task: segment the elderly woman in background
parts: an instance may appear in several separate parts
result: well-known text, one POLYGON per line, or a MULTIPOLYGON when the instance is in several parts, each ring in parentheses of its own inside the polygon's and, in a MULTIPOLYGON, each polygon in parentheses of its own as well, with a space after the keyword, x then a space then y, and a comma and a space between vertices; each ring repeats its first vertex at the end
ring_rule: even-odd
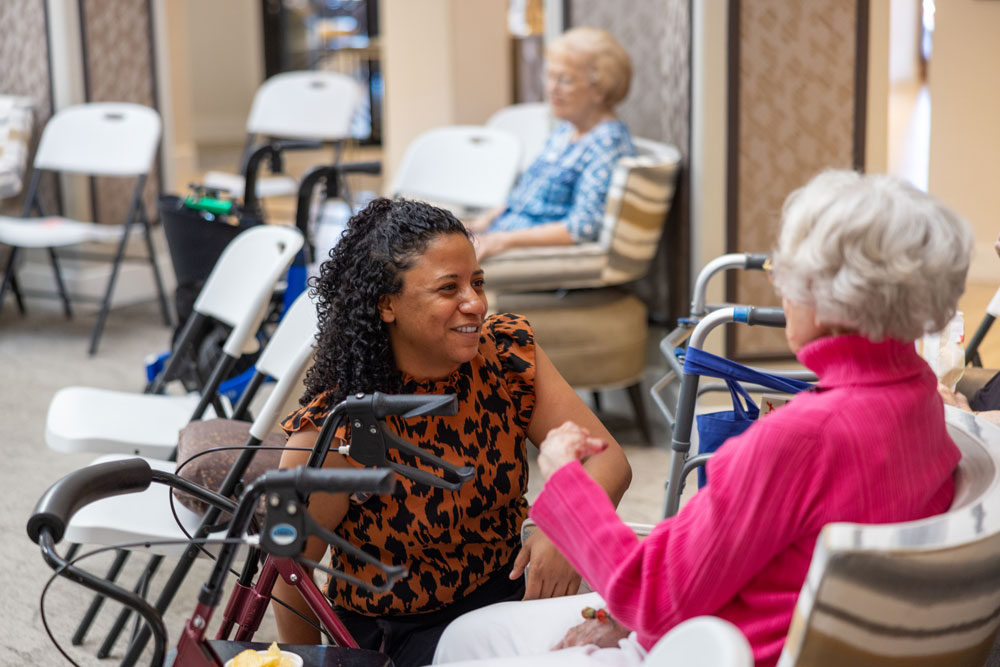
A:
POLYGON ((780 655, 820 530, 830 522, 885 523, 916 520, 946 511, 954 495, 953 473, 961 454, 947 433, 935 375, 915 351, 914 341, 926 331, 939 331, 952 316, 964 285, 973 240, 968 224, 930 196, 895 178, 838 171, 823 173, 788 198, 774 259, 773 281, 784 302, 789 348, 820 378, 816 390, 804 392, 723 446, 708 464, 711 483, 696 494, 676 516, 665 520, 640 542, 579 463, 603 445, 584 429, 570 423, 553 431, 540 445, 539 466, 547 481, 530 514, 597 593, 576 598, 496 605, 457 619, 442 636, 436 660, 448 662, 503 656, 534 656, 527 664, 628 665, 640 663, 648 649, 675 625, 694 616, 712 614, 733 622, 749 640, 758 666, 774 665, 780 655), (578 625, 582 607, 605 607, 591 618, 578 625))
POLYGON ((552 132, 539 156, 522 175, 509 196, 506 207, 494 210, 468 225, 477 235, 477 253, 480 259, 510 248, 524 246, 564 245, 597 240, 612 172, 620 157, 636 154, 627 129, 615 115, 614 108, 628 93, 632 73, 631 62, 627 53, 608 31, 593 28, 582 27, 569 30, 550 45, 546 51, 545 90, 554 116, 562 120, 552 132))

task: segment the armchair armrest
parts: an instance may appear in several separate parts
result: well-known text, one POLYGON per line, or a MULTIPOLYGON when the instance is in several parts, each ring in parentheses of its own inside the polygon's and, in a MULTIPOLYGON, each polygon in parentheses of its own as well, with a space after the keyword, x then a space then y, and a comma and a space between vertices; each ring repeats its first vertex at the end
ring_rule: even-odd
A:
POLYGON ((602 274, 607 262, 607 249, 599 243, 586 243, 577 245, 557 246, 547 246, 511 249, 488 258, 482 262, 489 288, 506 292, 535 291, 597 287, 603 285, 602 274))

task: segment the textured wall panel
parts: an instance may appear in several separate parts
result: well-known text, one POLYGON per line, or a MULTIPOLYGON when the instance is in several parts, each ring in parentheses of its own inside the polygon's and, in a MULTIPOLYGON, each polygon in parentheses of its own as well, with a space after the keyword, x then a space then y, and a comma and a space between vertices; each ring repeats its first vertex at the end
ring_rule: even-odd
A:
POLYGON ((658 255, 654 260, 648 277, 637 286, 637 292, 647 303, 654 318, 668 320, 687 314, 689 262, 689 231, 688 188, 685 176, 690 139, 690 49, 691 21, 689 0, 629 0, 625 2, 609 2, 605 0, 571 0, 570 16, 574 26, 592 26, 607 29, 622 43, 632 58, 634 73, 630 94, 617 111, 633 135, 670 143, 678 147, 684 158, 684 164, 674 202, 658 255))
MULTIPOLYGON (((84 41, 87 100, 91 102, 115 101, 136 103, 156 108, 155 83, 149 0, 80 0, 81 25, 84 41)), ((117 223, 124 220, 134 184, 131 179, 100 179, 95 179, 95 213, 99 221, 117 223)), ((154 217, 158 183, 157 168, 155 164, 145 190, 147 209, 154 217)))
MULTIPOLYGON (((825 168, 851 168, 853 153, 857 0, 811 0, 802 3, 783 0, 739 0, 739 41, 738 176, 736 233, 729 238, 731 251, 767 252, 772 248, 779 227, 781 205, 787 194, 825 168)), ((789 354, 781 330, 745 326, 732 328, 735 338, 730 354, 746 357, 789 354)), ((759 276, 740 273, 732 299, 741 304, 770 305, 778 303, 769 284, 759 276)))
MULTIPOLYGON (((29 163, 33 158, 41 131, 51 114, 51 93, 45 7, 43 0, 1 0, 0 5, 0 88, 0 94, 20 95, 30 97, 34 102, 34 126, 29 163)), ((51 176, 42 181, 42 202, 49 211, 56 211, 55 181, 51 176)), ((0 210, 7 213, 20 214, 23 196, 0 202, 0 210)))

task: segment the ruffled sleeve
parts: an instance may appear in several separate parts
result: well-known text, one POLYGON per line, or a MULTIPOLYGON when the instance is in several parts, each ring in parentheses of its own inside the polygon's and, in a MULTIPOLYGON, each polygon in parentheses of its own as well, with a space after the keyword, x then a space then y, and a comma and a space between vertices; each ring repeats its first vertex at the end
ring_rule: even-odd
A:
POLYGON ((331 390, 318 395, 309 403, 289 415, 282 421, 281 426, 289 435, 310 426, 318 430, 321 429, 326 417, 330 411, 330 402, 331 390))
POLYGON ((519 426, 526 431, 531 420, 535 403, 535 380, 536 374, 534 333, 528 321, 521 316, 513 314, 501 314, 492 316, 486 323, 487 338, 493 340, 502 377, 515 408, 519 426))

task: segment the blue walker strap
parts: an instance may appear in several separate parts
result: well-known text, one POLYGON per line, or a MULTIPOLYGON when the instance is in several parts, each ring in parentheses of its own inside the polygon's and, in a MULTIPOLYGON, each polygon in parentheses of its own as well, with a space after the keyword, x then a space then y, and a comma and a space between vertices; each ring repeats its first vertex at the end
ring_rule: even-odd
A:
POLYGON ((729 381, 742 382, 757 384, 776 391, 793 394, 811 388, 812 384, 798 379, 788 378, 755 370, 726 358, 718 356, 697 348, 688 348, 684 359, 684 373, 717 378, 729 381))

